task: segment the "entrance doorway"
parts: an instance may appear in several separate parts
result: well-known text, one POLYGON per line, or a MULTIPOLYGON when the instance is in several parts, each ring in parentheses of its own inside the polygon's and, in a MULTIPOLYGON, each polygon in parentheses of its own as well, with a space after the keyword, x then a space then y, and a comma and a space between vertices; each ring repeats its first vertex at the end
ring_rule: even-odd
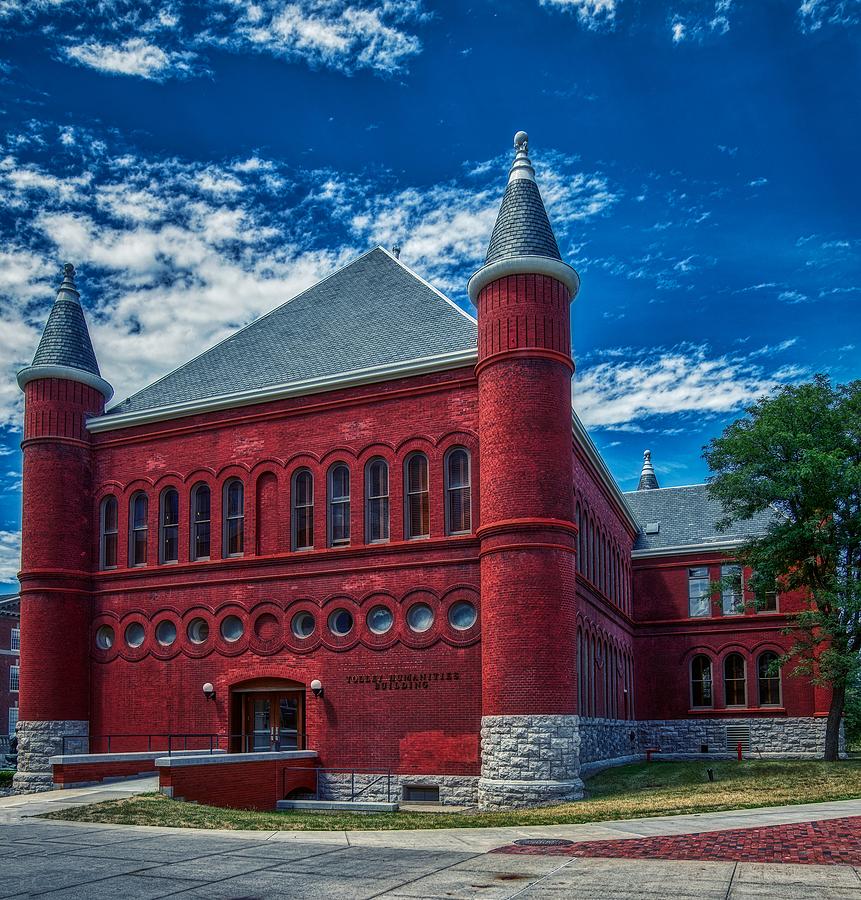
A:
POLYGON ((260 693, 256 692, 243 694, 244 710, 243 748, 248 752, 278 750, 304 749, 303 745, 304 693, 290 691, 282 692, 260 693))
POLYGON ((305 749, 305 686, 298 682, 285 679, 254 679, 233 686, 231 690, 230 715, 231 752, 252 752, 305 749))

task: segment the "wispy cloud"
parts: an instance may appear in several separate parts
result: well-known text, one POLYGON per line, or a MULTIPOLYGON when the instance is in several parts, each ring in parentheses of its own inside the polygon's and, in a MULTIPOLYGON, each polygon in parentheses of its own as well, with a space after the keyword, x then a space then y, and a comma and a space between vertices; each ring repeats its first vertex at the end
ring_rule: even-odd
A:
POLYGON ((861 0, 801 0, 797 13, 799 25, 802 32, 809 33, 818 31, 825 26, 853 26, 861 23, 861 0))
POLYGON ((698 8, 689 13, 675 13, 671 15, 669 24, 673 42, 677 44, 686 41, 701 41, 712 35, 722 35, 728 32, 730 28, 729 14, 734 0, 716 0, 705 4, 697 4, 698 8))
POLYGON ((20 568, 20 559, 21 533, 12 531, 0 530, 0 583, 6 583, 11 582, 15 579, 20 568))
POLYGON ((585 357, 578 369, 573 390, 573 403, 585 425, 615 430, 642 430, 653 426, 658 417, 691 414, 717 415, 737 410, 774 389, 777 385, 803 377, 805 371, 799 368, 768 367, 767 363, 794 343, 784 342, 777 345, 759 348, 751 352, 714 354, 708 344, 683 344, 668 348, 619 348, 618 354, 602 353, 600 358, 585 357))
POLYGON ((75 62, 95 69, 105 73, 141 77, 145 79, 160 81, 169 76, 174 77, 189 74, 194 71, 192 63, 196 56, 190 52, 167 51, 141 38, 132 38, 117 44, 106 44, 93 41, 70 45, 63 49, 65 56, 75 62))
POLYGON ((554 8, 574 14, 581 23, 591 30, 597 30, 602 28, 613 27, 617 10, 620 0, 539 0, 542 6, 554 8))

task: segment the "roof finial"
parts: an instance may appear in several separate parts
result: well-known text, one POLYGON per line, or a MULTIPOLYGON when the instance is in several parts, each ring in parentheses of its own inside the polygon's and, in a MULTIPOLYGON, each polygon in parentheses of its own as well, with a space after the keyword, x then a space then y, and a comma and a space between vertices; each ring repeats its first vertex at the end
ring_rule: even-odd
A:
POLYGON ((63 280, 58 290, 58 300, 67 292, 72 294, 74 299, 79 299, 79 294, 76 287, 75 280, 76 271, 73 263, 66 263, 63 268, 63 280))
POLYGON ((396 259, 399 259, 400 254, 401 250, 401 247, 399 243, 395 243, 392 247, 392 253, 396 259))
POLYGON ((514 180, 519 179, 527 179, 535 182, 535 173, 528 155, 528 134, 524 131, 518 131, 514 137, 514 148, 516 152, 514 161, 509 176, 509 183, 514 180))
POLYGON ((647 449, 644 452, 644 460, 640 478, 637 490, 645 490, 658 489, 659 485, 651 460, 651 451, 647 449))

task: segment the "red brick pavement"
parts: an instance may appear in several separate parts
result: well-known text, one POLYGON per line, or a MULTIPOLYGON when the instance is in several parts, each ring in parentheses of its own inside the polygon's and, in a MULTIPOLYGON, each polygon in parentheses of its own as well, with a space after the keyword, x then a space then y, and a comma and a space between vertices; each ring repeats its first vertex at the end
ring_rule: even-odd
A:
POLYGON ((699 833, 686 835, 579 842, 562 847, 508 845, 492 852, 517 854, 642 859, 740 861, 751 862, 849 865, 861 865, 861 816, 795 824, 699 833))

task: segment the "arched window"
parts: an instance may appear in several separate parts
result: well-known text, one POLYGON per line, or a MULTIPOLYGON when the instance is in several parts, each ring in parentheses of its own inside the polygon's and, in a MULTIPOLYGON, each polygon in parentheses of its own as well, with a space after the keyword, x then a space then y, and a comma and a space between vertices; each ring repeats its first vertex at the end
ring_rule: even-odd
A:
POLYGON ((390 536, 389 493, 389 467, 384 459, 377 458, 370 461, 366 467, 366 541, 370 543, 388 541, 390 536))
POLYGON ((239 479, 232 479, 225 483, 223 505, 224 513, 223 536, 223 548, 222 555, 226 557, 242 556, 244 549, 244 485, 239 479))
POLYGON ((329 545, 334 547, 350 544, 350 470, 344 463, 335 465, 329 470, 328 479, 328 513, 329 545))
POLYGON ((407 457, 405 464, 405 539, 411 539, 428 537, 430 533, 428 463, 427 457, 421 453, 414 453, 407 457))
POLYGON ((781 702, 780 670, 776 665, 778 658, 777 654, 767 650, 759 656, 757 663, 759 706, 779 706, 781 702))
POLYGON ((117 564, 118 518, 118 500, 112 495, 103 499, 100 509, 100 568, 105 569, 115 568, 117 564))
POLYGON ((310 471, 306 469, 301 469, 294 474, 292 489, 292 545, 294 550, 302 550, 313 549, 314 543, 314 500, 313 477, 310 471))
POLYGON ((724 687, 725 703, 727 707, 735 706, 742 707, 746 705, 746 692, 745 661, 739 653, 732 653, 725 658, 724 665, 724 687))
POLYGON ((468 533, 471 529, 471 486, 470 457, 468 451, 463 448, 457 448, 448 452, 445 459, 446 501, 446 534, 459 534, 468 533))
POLYGON ((576 569, 578 573, 582 573, 582 514, 579 502, 579 500, 576 505, 576 519, 575 519, 578 529, 576 539, 576 569))
POLYGON ((160 551, 159 555, 161 563, 178 562, 178 533, 179 511, 179 498, 178 491, 173 488, 169 488, 161 493, 160 508, 160 551))
POLYGON ((211 495, 210 488, 205 483, 199 483, 193 487, 191 495, 191 559, 196 560, 209 559, 210 555, 211 535, 211 495))
POLYGON ((712 662, 706 655, 696 655, 691 662, 691 703, 693 708, 713 707, 712 675, 712 662))
POLYGON ((130 503, 129 518, 129 562, 131 566, 145 566, 147 562, 148 528, 148 498, 146 494, 140 492, 133 495, 130 503))

